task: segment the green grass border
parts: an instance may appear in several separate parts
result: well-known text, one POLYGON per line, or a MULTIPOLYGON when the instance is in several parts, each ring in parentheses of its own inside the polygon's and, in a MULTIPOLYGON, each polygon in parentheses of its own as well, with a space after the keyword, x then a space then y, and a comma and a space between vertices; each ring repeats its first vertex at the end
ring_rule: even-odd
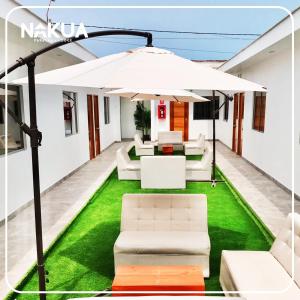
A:
POLYGON ((255 223, 258 227, 267 240, 270 246, 271 246, 275 238, 273 234, 270 230, 264 223, 254 210, 248 203, 246 200, 235 187, 232 183, 225 175, 220 169, 217 165, 216 168, 220 174, 226 184, 237 200, 242 207, 255 223))
MULTIPOLYGON (((266 239, 270 246, 273 242, 275 237, 272 233, 258 216, 245 199, 238 191, 227 177, 223 173, 217 165, 216 168, 222 178, 238 202, 248 215, 255 223, 266 239)), ((93 201, 103 190, 109 183, 112 177, 115 173, 117 168, 114 168, 110 174, 106 179, 93 194, 80 210, 61 231, 54 240, 44 252, 44 258, 46 259, 49 255, 52 249, 60 242, 63 237, 68 231, 73 223, 78 219, 88 205, 94 202, 93 201)), ((26 284, 29 280, 33 273, 37 271, 36 261, 25 274, 22 278, 17 284, 15 289, 21 291, 26 284)), ((3 300, 15 300, 17 294, 23 294, 20 292, 10 291, 8 295, 3 300)))
MULTIPOLYGON (((54 240, 44 252, 44 257, 45 261, 46 259, 49 255, 52 249, 59 243, 63 236, 67 233, 71 226, 79 217, 83 212, 87 206, 94 202, 93 201, 102 191, 108 184, 116 170, 116 168, 114 168, 112 172, 110 174, 105 180, 82 207, 80 210, 70 221, 60 232, 54 240)), ((30 278, 37 270, 36 261, 24 275, 17 284, 15 289, 21 291, 23 287, 27 284, 30 278)), ((20 292, 10 291, 6 297, 5 296, 4 300, 15 300, 17 294, 23 294, 20 292)))

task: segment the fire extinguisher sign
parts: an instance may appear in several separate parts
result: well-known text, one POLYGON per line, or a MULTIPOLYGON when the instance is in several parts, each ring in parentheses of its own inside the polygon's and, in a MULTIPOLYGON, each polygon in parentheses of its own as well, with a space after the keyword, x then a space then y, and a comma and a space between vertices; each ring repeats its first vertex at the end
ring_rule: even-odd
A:
POLYGON ((163 100, 160 100, 160 102, 158 106, 158 119, 166 119, 166 105, 165 105, 163 100))

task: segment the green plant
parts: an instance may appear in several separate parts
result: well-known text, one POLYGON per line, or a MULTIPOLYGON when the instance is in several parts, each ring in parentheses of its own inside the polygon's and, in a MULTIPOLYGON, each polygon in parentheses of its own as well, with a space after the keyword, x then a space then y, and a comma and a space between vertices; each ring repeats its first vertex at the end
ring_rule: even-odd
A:
POLYGON ((136 106, 136 110, 134 114, 135 125, 137 130, 141 130, 143 132, 143 136, 148 135, 149 135, 149 131, 151 127, 151 113, 149 109, 146 109, 143 102, 137 102, 136 106))

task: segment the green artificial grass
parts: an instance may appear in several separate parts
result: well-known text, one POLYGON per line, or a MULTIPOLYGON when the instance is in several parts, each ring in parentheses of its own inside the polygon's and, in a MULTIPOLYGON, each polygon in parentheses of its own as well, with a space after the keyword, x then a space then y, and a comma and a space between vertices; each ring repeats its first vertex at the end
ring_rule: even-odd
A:
MULTIPOLYGON (((139 181, 119 181, 115 170, 108 179, 98 190, 78 215, 65 230, 47 252, 46 257, 46 268, 49 272, 47 290, 76 291, 88 290, 92 291, 103 290, 110 287, 114 276, 113 245, 119 233, 122 194, 128 193, 205 193, 208 198, 208 223, 211 242, 210 267, 211 274, 210 278, 205 280, 206 290, 211 291, 221 291, 219 278, 221 251, 225 249, 230 250, 268 250, 273 238, 231 186, 226 181, 219 183, 213 189, 210 183, 188 182, 186 190, 141 190, 139 181)), ((19 285, 17 289, 27 291, 38 290, 38 280, 35 268, 33 268, 19 285)), ((47 300, 68 299, 74 297, 94 296, 92 294, 48 294, 47 300)), ((7 299, 38 300, 38 295, 30 294, 17 295, 12 293, 7 299)), ((218 178, 222 177, 222 173, 218 172, 218 178)))

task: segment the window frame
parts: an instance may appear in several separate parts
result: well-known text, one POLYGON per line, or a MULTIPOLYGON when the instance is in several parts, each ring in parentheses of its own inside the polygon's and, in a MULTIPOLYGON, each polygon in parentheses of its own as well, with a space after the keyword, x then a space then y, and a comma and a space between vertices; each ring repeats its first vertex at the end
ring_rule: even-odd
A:
POLYGON ((253 94, 253 108, 252 125, 252 129, 258 132, 263 133, 264 133, 265 129, 265 125, 266 107, 266 92, 256 92, 256 90, 253 94), (258 119, 258 125, 256 125, 257 121, 257 117, 258 119), (259 107, 258 104, 259 100, 260 102, 259 107))
MULTIPOLYGON (((7 84, 8 90, 11 86, 12 87, 17 90, 16 91, 18 96, 19 101, 17 103, 17 116, 21 122, 25 122, 24 106, 23 91, 23 87, 22 85, 14 84, 7 84)), ((19 147, 15 149, 8 149, 7 154, 10 155, 22 151, 26 150, 26 139, 25 134, 18 124, 14 121, 15 125, 19 128, 20 136, 20 147, 19 147)), ((3 123, 0 123, 0 125, 4 125, 5 127, 5 113, 1 106, 1 108, 3 116, 3 123)), ((0 87, 4 89, 5 89, 5 84, 0 83, 0 87)), ((5 155, 5 150, 4 152, 0 151, 0 157, 5 155)), ((15 113, 16 111, 16 106, 12 109, 15 113)), ((10 116, 8 113, 8 118, 10 118, 10 116)))
POLYGON ((73 102, 72 111, 72 117, 71 122, 73 125, 73 119, 74 117, 75 131, 74 133, 73 130, 72 131, 70 134, 67 134, 66 129, 66 121, 64 116, 64 125, 65 137, 68 137, 76 135, 79 133, 78 110, 78 92, 62 90, 63 102, 63 110, 65 110, 65 99, 70 100, 73 102))
POLYGON ((103 100, 104 102, 104 123, 105 125, 109 125, 110 123, 110 97, 108 96, 104 96, 103 100))
MULTIPOLYGON (((213 97, 211 96, 202 96, 204 97, 210 100, 211 101, 205 102, 194 102, 193 105, 193 121, 198 121, 213 120, 212 107, 213 109, 213 100, 212 102, 213 97), (210 115, 212 116, 208 117, 206 116, 197 118, 195 117, 196 111, 195 107, 196 105, 203 106, 211 106, 209 107, 210 111, 210 115)), ((219 108, 220 98, 220 96, 215 96, 215 110, 219 108)), ((215 120, 219 120, 219 112, 218 110, 215 116, 215 120)))
POLYGON ((224 121, 228 122, 229 116, 229 101, 225 96, 224 103, 225 101, 223 112, 223 121, 224 121))

